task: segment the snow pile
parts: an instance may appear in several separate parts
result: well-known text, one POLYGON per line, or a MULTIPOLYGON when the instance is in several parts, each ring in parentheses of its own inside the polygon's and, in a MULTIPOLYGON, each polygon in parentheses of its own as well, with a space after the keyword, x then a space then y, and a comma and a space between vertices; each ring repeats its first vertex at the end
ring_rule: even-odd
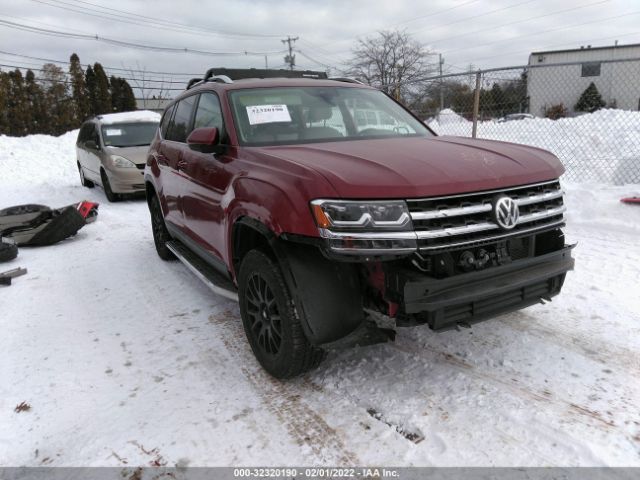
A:
POLYGON ((79 182, 76 160, 75 144, 78 134, 78 130, 74 130, 57 137, 42 135, 31 135, 24 137, 11 137, 0 135, 0 191, 6 191, 9 187, 14 187, 47 184, 55 185, 77 183, 79 182))
POLYGON ((441 126, 446 126, 449 128, 457 129, 458 128, 464 129, 468 127, 472 124, 463 117, 459 115, 452 109, 447 108, 440 111, 438 115, 428 124, 437 130, 434 125, 441 126))
MULTIPOLYGON (((640 112, 609 109, 603 109, 591 114, 556 120, 544 118, 525 119, 500 123, 496 121, 478 122, 477 138, 514 142, 538 147, 551 151, 560 158, 567 170, 567 178, 576 181, 595 181, 620 184, 640 182, 640 112)), ((427 123, 439 135, 471 136, 472 123, 452 112, 451 114, 446 110, 441 111, 447 114, 442 118, 438 117, 427 123)))
POLYGON ((136 111, 109 114, 100 115, 100 119, 103 124, 111 124, 123 122, 140 121, 145 122, 159 122, 161 118, 160 114, 156 112, 148 110, 140 110, 136 111))

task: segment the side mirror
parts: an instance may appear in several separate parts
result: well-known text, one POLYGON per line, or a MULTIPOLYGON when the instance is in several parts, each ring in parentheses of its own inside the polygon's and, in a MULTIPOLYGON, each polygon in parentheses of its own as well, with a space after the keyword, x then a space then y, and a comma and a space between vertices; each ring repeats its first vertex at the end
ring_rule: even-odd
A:
POLYGON ((87 140, 85 143, 85 147, 89 149, 95 150, 99 150, 99 148, 95 141, 93 140, 87 140))
POLYGON ((219 144, 219 130, 215 127, 205 127, 203 128, 195 128, 190 134, 187 139, 187 143, 190 149, 196 151, 203 153, 222 153, 224 147, 219 144))

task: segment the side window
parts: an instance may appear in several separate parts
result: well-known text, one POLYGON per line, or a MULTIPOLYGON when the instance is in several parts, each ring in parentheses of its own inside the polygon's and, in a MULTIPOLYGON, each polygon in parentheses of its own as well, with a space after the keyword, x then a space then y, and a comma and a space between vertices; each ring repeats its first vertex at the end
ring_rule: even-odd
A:
POLYGON ((85 142, 86 140, 87 134, 86 136, 87 128, 88 124, 83 124, 80 129, 77 140, 77 144, 81 144, 85 142))
POLYGON ((83 124, 80 130, 77 142, 79 144, 83 144, 87 141, 92 139, 93 125, 92 123, 87 123, 83 124))
POLYGON ((218 128, 220 134, 220 138, 222 138, 224 131, 224 125, 220 103, 217 95, 210 93, 202 93, 200 98, 196 112, 194 124, 194 128, 210 127, 214 127, 218 128))
POLYGON ((169 123, 170 123, 173 112, 175 108, 175 104, 166 110, 161 121, 161 127, 160 125, 161 133, 163 138, 166 138, 167 131, 169 123))
POLYGON ((185 143, 187 137, 191 130, 190 128, 192 111, 197 97, 195 94, 178 102, 174 115, 167 132, 167 139, 173 141, 185 143))

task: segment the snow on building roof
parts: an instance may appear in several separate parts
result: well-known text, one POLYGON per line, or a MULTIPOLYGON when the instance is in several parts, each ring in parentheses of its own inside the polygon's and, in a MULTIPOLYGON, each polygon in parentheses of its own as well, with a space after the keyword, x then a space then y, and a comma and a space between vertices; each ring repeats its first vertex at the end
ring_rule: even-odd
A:
POLYGON ((136 111, 109 114, 105 114, 97 116, 103 124, 112 124, 116 123, 137 121, 144 122, 160 122, 161 116, 159 113, 148 110, 140 110, 136 111))

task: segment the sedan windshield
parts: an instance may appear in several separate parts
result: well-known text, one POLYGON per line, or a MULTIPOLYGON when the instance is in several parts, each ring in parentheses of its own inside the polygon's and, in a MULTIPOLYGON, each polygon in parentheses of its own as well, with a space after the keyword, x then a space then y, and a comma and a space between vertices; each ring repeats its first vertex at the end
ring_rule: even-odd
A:
POLYGON ((380 91, 370 89, 343 87, 291 87, 287 88, 263 88, 232 91, 230 97, 234 117, 241 145, 275 145, 326 142, 372 138, 419 136, 434 136, 427 127, 380 91))
POLYGON ((102 126, 102 133, 103 141, 105 146, 118 147, 146 146, 151 144, 159 124, 154 122, 137 122, 133 123, 121 123, 105 125, 102 126))

